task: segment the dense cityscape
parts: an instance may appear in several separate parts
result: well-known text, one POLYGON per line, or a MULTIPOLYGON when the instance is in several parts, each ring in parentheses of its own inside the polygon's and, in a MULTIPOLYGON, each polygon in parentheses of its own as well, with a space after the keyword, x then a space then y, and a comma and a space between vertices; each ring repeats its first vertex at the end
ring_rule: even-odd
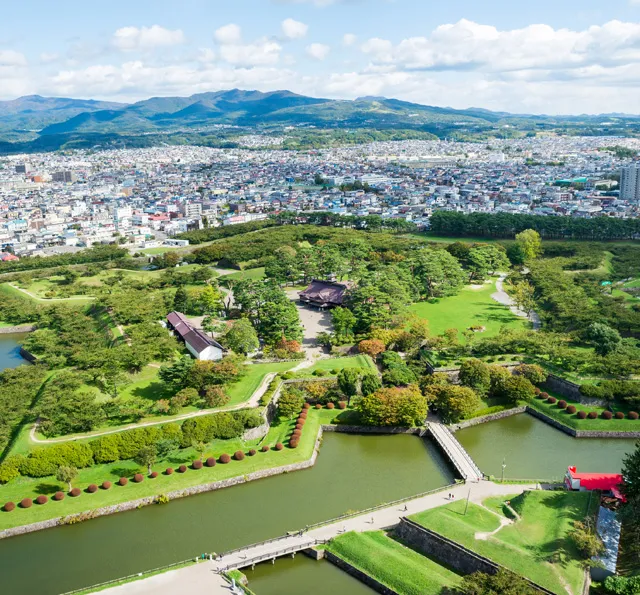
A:
POLYGON ((212 149, 200 147, 165 147, 97 152, 93 151, 22 155, 0 158, 0 241, 4 250, 15 255, 39 255, 117 241, 137 248, 152 248, 184 231, 260 220, 275 212, 327 212, 340 215, 374 215, 413 222, 419 229, 429 229, 429 216, 438 209, 469 213, 505 213, 553 216, 634 218, 639 214, 640 191, 633 159, 640 149, 639 140, 602 137, 552 137, 516 140, 493 140, 487 143, 458 143, 442 141, 379 142, 355 147, 299 152, 257 146, 250 149, 212 149), (633 184, 624 182, 633 173, 633 184))

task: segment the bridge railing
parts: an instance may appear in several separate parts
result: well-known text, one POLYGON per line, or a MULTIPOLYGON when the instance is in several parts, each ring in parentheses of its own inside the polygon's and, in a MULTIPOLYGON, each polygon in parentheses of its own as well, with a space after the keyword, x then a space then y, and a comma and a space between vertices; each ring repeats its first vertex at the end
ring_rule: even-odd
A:
POLYGON ((428 426, 431 434, 448 456, 451 461, 458 469, 465 480, 469 478, 467 475, 460 467, 457 463, 460 456, 464 459, 471 468, 474 469, 479 477, 483 477, 484 475, 468 453, 459 443, 453 434, 444 425, 431 423, 428 426), (446 437, 450 438, 453 444, 457 444, 461 447, 456 450, 458 454, 451 451, 447 444, 445 439, 439 434, 440 430, 446 437), (434 432, 434 425, 436 429, 434 432))
POLYGON ((326 540, 319 540, 316 539, 285 548, 283 548, 267 553, 241 559, 234 563, 231 563, 218 571, 221 573, 259 563, 268 560, 272 560, 290 553, 295 553, 313 546, 326 543, 326 540))

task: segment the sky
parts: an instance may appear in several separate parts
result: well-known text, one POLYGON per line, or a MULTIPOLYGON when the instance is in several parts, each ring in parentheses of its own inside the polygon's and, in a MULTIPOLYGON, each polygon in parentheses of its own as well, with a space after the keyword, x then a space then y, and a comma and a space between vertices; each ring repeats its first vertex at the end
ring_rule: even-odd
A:
POLYGON ((185 96, 202 92, 236 88, 266 91, 285 89, 310 96, 345 99, 367 96, 384 96, 431 105, 459 108, 476 107, 518 113, 574 114, 622 112, 640 114, 640 0, 538 0, 531 2, 496 0, 145 0, 112 0, 102 3, 73 0, 24 0, 5 5, 0 13, 0 99, 6 100, 29 94, 133 102, 153 96, 185 96))

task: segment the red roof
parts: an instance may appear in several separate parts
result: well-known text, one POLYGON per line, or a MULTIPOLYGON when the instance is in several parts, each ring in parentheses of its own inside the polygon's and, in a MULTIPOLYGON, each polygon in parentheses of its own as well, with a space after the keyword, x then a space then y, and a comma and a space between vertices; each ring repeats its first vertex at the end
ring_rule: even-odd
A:
POLYGON ((593 490, 612 491, 623 483, 623 476, 619 474, 593 473, 579 473, 576 471, 576 467, 569 467, 569 472, 572 478, 580 481, 580 486, 588 490, 593 490))

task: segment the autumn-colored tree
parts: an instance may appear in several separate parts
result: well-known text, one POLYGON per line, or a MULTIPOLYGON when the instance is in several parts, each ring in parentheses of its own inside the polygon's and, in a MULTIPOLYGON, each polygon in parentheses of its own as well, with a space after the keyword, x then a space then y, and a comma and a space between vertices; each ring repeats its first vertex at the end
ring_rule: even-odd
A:
POLYGON ((358 348, 360 352, 368 355, 375 359, 380 353, 384 352, 386 348, 384 343, 378 339, 372 339, 368 340, 363 340, 358 344, 358 348))
POLYGON ((384 388, 363 397, 358 406, 358 410, 364 424, 377 426, 411 426, 423 424, 427 414, 427 402, 416 385, 400 388, 384 388))

